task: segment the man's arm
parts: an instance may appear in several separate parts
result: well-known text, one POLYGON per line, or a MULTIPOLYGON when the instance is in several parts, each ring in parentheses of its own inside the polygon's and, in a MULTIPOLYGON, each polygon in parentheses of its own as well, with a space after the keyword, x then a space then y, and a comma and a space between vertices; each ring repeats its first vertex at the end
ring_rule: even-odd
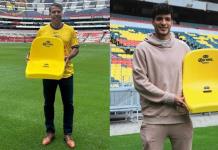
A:
POLYGON ((29 51, 26 56, 26 61, 29 61, 29 57, 30 53, 29 51))
POLYGON ((79 51, 79 47, 77 44, 76 46, 72 46, 71 49, 70 54, 67 56, 65 56, 65 62, 67 63, 73 58, 78 55, 79 51))

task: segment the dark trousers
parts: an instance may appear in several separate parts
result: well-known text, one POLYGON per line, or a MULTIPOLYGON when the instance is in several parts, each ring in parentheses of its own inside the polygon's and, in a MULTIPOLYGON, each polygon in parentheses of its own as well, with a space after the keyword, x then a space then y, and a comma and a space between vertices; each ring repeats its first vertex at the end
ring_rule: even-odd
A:
POLYGON ((45 101, 44 102, 44 110, 45 120, 46 132, 49 133, 55 133, 54 118, 54 107, 55 95, 58 84, 60 89, 62 99, 64 112, 63 115, 63 124, 64 134, 72 134, 73 114, 74 114, 73 97, 73 76, 71 76, 71 77, 58 80, 43 79, 43 92, 45 101))

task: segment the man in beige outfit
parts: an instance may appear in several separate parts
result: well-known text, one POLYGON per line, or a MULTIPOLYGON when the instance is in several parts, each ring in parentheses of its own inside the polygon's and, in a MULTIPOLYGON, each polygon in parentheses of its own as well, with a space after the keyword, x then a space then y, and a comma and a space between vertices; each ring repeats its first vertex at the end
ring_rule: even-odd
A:
POLYGON ((135 87, 140 95, 140 100, 143 116, 143 120, 140 132, 144 150, 163 150, 164 140, 169 137, 173 150, 192 150, 192 136, 193 128, 186 106, 184 98, 182 95, 182 65, 184 56, 190 49, 186 43, 175 38, 174 34, 170 31, 173 20, 172 21, 173 13, 171 7, 166 4, 158 4, 153 9, 153 18, 152 23, 155 29, 155 33, 150 34, 147 39, 138 45, 134 54, 133 61, 133 78, 135 87))

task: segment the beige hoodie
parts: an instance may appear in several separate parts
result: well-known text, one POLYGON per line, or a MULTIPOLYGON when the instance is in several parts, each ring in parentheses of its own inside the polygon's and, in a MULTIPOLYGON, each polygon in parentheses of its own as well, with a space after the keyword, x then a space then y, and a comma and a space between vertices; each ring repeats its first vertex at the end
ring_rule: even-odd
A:
POLYGON ((182 65, 183 59, 186 53, 190 50, 188 46, 183 41, 177 40, 172 32, 171 37, 169 41, 162 41, 158 39, 152 34, 149 35, 147 40, 140 43, 137 47, 134 53, 133 62, 133 79, 136 90, 140 93, 140 101, 145 124, 146 123, 153 124, 171 124, 182 123, 190 121, 189 114, 184 108, 174 105, 175 97, 176 95, 181 96, 182 94, 182 65))

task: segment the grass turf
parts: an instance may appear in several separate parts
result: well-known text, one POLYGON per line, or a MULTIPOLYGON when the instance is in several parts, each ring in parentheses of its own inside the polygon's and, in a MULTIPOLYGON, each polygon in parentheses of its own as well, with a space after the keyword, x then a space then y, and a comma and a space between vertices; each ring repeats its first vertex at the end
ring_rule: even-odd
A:
MULTIPOLYGON (((24 74, 26 65, 25 58, 27 52, 31 45, 22 43, 18 44, 1 43, 0 58, 0 76, 1 80, 0 93, 0 150, 37 150, 41 149, 52 150, 59 150, 68 149, 63 140, 62 118, 63 112, 62 104, 59 89, 57 90, 55 106, 55 114, 56 136, 55 140, 51 145, 45 146, 41 146, 41 139, 45 134, 43 110, 42 81, 38 79, 30 80, 25 78, 24 74)), ((75 108, 74 121, 74 131, 73 136, 76 142, 76 150, 104 150, 108 148, 109 144, 109 45, 83 44, 80 48, 80 53, 73 61, 75 66, 74 87, 74 104, 75 108)))
MULTIPOLYGON (((211 127, 195 128, 194 130, 193 145, 192 150, 217 150, 218 148, 218 126, 213 126, 215 127, 211 127)), ((140 136, 139 134, 132 134, 130 135, 118 136, 114 136, 110 137, 110 150, 141 150, 142 148, 140 136)), ((169 140, 166 140, 164 147, 164 150, 171 150, 171 145, 169 140)))

